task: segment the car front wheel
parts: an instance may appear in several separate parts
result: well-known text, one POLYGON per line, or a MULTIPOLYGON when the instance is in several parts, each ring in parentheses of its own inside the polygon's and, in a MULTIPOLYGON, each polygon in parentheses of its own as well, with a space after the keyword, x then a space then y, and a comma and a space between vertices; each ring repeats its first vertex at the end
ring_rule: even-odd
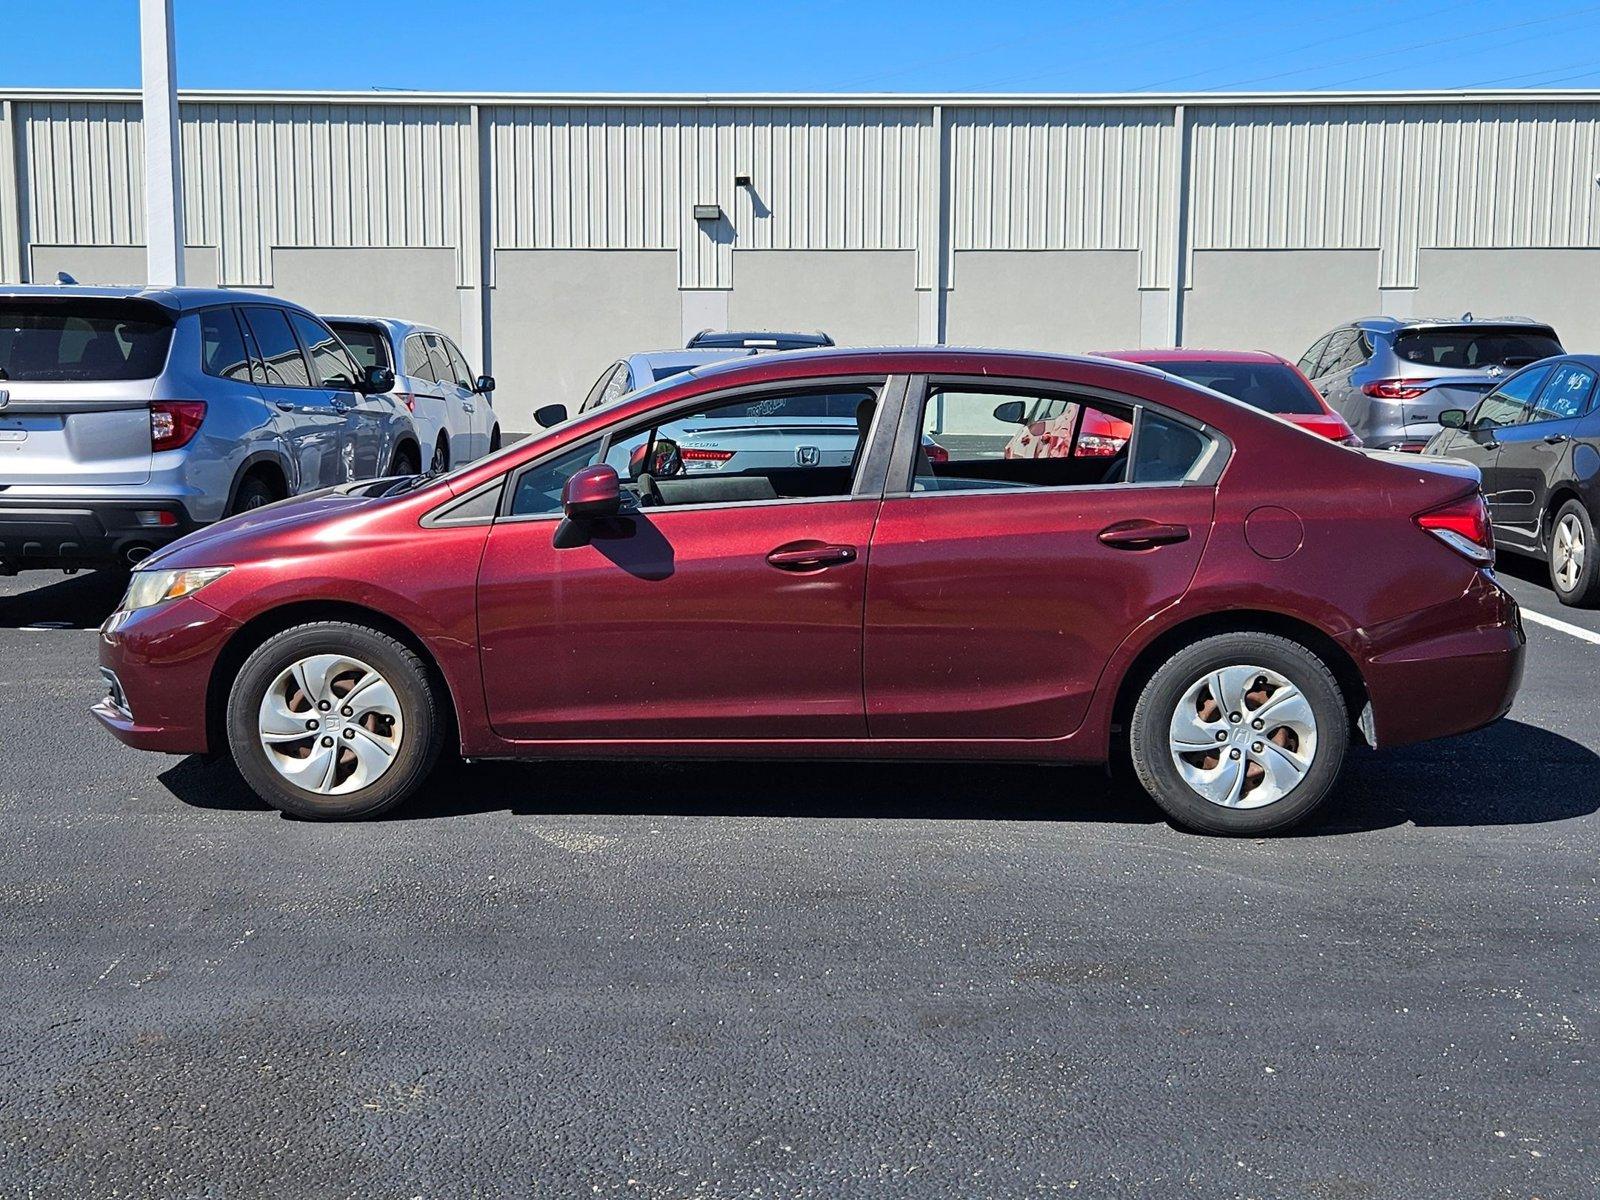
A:
POLYGON ((1129 728, 1131 760, 1140 783, 1174 822, 1192 829, 1219 834, 1250 835, 1283 829, 1305 818, 1326 798, 1338 778, 1348 746, 1349 716, 1339 685, 1325 663, 1302 644, 1263 632, 1211 636, 1178 652, 1158 668, 1139 696, 1129 728))
POLYGON ((405 644, 377 630, 348 622, 328 621, 297 626, 267 639, 243 664, 230 691, 226 719, 229 748, 242 775, 261 798, 282 812, 308 819, 348 819, 373 816, 415 795, 438 757, 443 724, 435 691, 421 658, 405 644))

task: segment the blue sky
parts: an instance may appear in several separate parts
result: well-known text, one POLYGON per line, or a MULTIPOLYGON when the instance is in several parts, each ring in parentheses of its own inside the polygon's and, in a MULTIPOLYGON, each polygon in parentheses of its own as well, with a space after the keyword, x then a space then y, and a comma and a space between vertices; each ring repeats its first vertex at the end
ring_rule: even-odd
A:
MULTIPOLYGON (((1498 0, 1133 0, 993 2, 825 0, 780 5, 714 0, 659 2, 496 0, 176 0, 181 86, 203 88, 477 91, 1175 91, 1504 87, 1600 87, 1600 4, 1567 0, 1514 4, 1498 0)), ((0 86, 132 86, 138 83, 137 0, 8 0, 0 86)))

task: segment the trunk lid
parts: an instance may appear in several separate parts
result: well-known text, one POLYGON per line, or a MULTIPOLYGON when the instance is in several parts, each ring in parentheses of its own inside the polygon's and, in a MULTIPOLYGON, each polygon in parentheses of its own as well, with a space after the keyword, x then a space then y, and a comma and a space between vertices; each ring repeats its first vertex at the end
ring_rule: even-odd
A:
POLYGON ((151 471, 151 439, 149 405, 155 381, 81 382, 0 382, 0 488, 17 485, 138 485, 148 481, 151 471))

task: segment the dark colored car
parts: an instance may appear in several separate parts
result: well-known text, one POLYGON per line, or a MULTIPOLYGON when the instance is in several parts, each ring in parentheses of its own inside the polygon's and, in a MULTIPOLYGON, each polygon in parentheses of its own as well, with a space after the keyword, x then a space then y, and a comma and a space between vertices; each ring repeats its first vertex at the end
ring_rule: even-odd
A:
POLYGON ((1295 365, 1276 355, 1259 351, 1222 351, 1199 349, 1154 349, 1122 351, 1098 351, 1097 355, 1151 366, 1241 401, 1343 445, 1360 446, 1362 442, 1295 365))
POLYGON ((1302 819, 1334 788, 1352 734, 1383 747, 1474 729, 1504 714, 1520 681, 1524 643, 1517 607, 1487 570, 1493 550, 1476 471, 1461 463, 1355 452, 1154 370, 1104 359, 924 348, 760 356, 674 378, 442 477, 347 487, 224 522, 150 559, 101 631, 101 664, 111 694, 93 711, 126 744, 171 753, 228 752, 260 796, 288 813, 325 818, 371 815, 416 794, 446 740, 464 756, 991 759, 1102 763, 1125 753, 1149 792, 1176 822, 1221 833, 1261 833, 1302 819), (661 428, 820 396, 861 416, 852 462, 768 465, 731 475, 691 475, 661 428), (1003 450, 1018 413, 1043 395, 1128 423, 1130 440, 1112 457, 1007 458, 1003 450), (922 439, 941 430, 951 435, 947 460, 930 461, 922 439))
POLYGON ((1468 314, 1458 318, 1367 317, 1330 332, 1308 349, 1296 365, 1369 448, 1419 452, 1439 429, 1438 415, 1441 410, 1469 406, 1505 373, 1563 351, 1552 327, 1524 317, 1478 318, 1468 314))
POLYGON ((1596 539, 1596 513, 1600 513, 1600 411, 1596 411, 1596 380, 1600 373, 1600 355, 1566 355, 1541 361, 1508 377, 1470 409, 1448 410, 1440 414, 1443 428, 1427 445, 1425 454, 1467 460, 1480 470, 1498 546, 1547 561, 1553 588, 1563 604, 1588 607, 1600 603, 1600 543, 1596 539))

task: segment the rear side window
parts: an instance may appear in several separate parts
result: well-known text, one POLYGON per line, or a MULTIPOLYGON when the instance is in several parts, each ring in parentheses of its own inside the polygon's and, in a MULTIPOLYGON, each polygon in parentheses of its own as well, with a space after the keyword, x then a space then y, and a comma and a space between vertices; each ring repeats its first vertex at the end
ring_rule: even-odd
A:
POLYGON ((1085 486, 1120 482, 1126 477, 1128 444, 1132 433, 1133 408, 1098 401, 1015 391, 933 387, 929 392, 922 415, 921 438, 912 484, 913 491, 964 491, 1085 486))
POLYGON ((267 385, 304 388, 311 386, 311 377, 299 344, 296 340, 284 311, 276 308, 252 306, 242 310, 254 336, 265 372, 267 385))
POLYGON ((421 336, 412 334, 405 341, 403 349, 404 375, 430 381, 437 381, 434 369, 421 336))
POLYGON ((330 388, 350 388, 354 385, 355 369, 338 337, 320 323, 300 313, 292 313, 291 319, 298 337, 308 356, 312 370, 312 377, 319 385, 330 388))
POLYGON ((58 382, 139 380, 157 377, 164 367, 173 331, 172 320, 160 307, 143 302, 85 298, 70 300, 17 300, 0 302, 0 380, 58 382))
POLYGON ((367 325, 335 324, 331 326, 355 359, 358 366, 364 369, 372 367, 392 367, 387 338, 379 328, 367 325))
POLYGON ((1403 332, 1396 338, 1395 352, 1402 361, 1421 365, 1465 370, 1480 369, 1491 365, 1520 366, 1563 353, 1563 348, 1553 334, 1545 331, 1473 326, 1431 328, 1403 332))
POLYGON ((1132 479, 1138 483, 1166 483, 1187 481, 1193 478, 1203 469, 1214 443, 1205 434, 1161 414, 1146 410, 1142 415, 1135 446, 1132 479))
POLYGON ((1575 362, 1565 362, 1556 366, 1532 407, 1531 421, 1570 419, 1583 415, 1587 408, 1595 383, 1595 374, 1590 368, 1575 362))
POLYGON ((200 315, 202 369, 207 375, 249 383, 252 379, 249 356, 235 311, 229 307, 204 310, 200 315))
POLYGON ((1309 377, 1315 377, 1318 372, 1318 363, 1324 350, 1331 338, 1332 334, 1323 337, 1313 344, 1297 362, 1298 368, 1309 377))
POLYGON ((1296 371, 1286 365, 1274 363, 1189 362, 1180 361, 1159 364, 1169 373, 1226 395, 1267 412, 1282 414, 1320 414, 1323 410, 1314 392, 1309 389, 1296 371))

